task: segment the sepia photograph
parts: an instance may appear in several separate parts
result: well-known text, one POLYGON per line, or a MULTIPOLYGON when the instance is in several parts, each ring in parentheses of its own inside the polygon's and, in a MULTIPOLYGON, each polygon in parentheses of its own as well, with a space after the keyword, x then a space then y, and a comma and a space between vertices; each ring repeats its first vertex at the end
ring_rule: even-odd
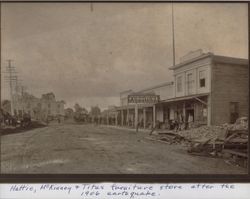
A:
POLYGON ((249 73, 248 3, 221 3, 122 2, 118 3, 112 2, 1 2, 1 85, 0 103, 0 162, 1 174, 187 174, 248 174, 248 153, 249 73))

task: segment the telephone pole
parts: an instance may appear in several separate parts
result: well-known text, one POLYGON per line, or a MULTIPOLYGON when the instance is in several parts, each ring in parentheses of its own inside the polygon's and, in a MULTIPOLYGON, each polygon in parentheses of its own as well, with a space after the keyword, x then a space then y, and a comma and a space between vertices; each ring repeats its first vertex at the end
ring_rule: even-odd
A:
POLYGON ((23 98, 24 95, 25 90, 26 92, 26 87, 25 86, 21 86, 21 95, 23 98))
POLYGON ((6 68, 6 72, 5 73, 9 74, 5 76, 5 80, 9 83, 10 93, 11 109, 11 113, 13 116, 14 112, 14 102, 13 89, 14 91, 13 86, 15 84, 17 84, 17 77, 16 73, 17 73, 14 66, 12 65, 12 61, 14 61, 10 59, 6 61, 8 62, 8 64, 6 68))
POLYGON ((14 83, 16 84, 12 86, 14 86, 14 94, 16 95, 21 94, 22 87, 21 84, 22 80, 16 75, 14 75, 13 78, 13 83, 14 83))

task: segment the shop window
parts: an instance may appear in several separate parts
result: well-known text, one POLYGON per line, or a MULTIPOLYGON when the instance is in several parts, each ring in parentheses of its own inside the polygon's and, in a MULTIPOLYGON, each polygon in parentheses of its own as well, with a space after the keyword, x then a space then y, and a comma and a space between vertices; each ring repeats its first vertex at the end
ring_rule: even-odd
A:
POLYGON ((180 77, 177 77, 177 92, 182 92, 182 76, 178 76, 180 77))
POLYGON ((206 82, 205 71, 200 71, 199 74, 199 84, 200 88, 206 87, 206 82))

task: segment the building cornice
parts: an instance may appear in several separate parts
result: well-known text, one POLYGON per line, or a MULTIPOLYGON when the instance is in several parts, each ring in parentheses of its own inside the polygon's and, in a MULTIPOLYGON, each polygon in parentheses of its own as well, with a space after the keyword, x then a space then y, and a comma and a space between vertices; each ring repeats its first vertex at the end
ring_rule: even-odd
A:
POLYGON ((211 58, 211 62, 214 63, 221 63, 228 64, 243 65, 248 66, 249 62, 249 60, 247 59, 231 57, 216 55, 212 54, 214 53, 209 52, 209 53, 204 54, 195 58, 182 62, 174 66, 169 67, 170 70, 174 70, 179 68, 185 65, 187 65, 198 61, 202 59, 209 58, 211 58))
POLYGON ((211 58, 214 58, 211 60, 215 63, 233 64, 236 65, 243 65, 248 66, 249 62, 249 60, 247 59, 240 58, 230 57, 215 55, 211 58))
POLYGON ((199 60, 204 59, 210 57, 214 56, 213 55, 213 54, 209 52, 209 53, 204 54, 195 58, 184 61, 174 66, 169 67, 170 70, 174 70, 179 68, 185 65, 190 64, 199 60))

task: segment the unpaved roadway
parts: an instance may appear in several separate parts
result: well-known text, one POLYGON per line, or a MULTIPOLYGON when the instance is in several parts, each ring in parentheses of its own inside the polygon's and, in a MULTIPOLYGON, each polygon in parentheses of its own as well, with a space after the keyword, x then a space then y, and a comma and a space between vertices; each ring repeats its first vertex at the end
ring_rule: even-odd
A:
POLYGON ((185 147, 180 145, 170 145, 163 143, 151 141, 144 139, 148 133, 144 132, 135 133, 134 131, 124 129, 104 127, 106 126, 84 125, 65 124, 61 125, 53 125, 16 134, 1 136, 1 172, 4 173, 46 174, 44 173, 63 174, 158 174, 239 174, 246 173, 247 170, 227 163, 221 159, 198 156, 194 156, 187 154, 185 147))

